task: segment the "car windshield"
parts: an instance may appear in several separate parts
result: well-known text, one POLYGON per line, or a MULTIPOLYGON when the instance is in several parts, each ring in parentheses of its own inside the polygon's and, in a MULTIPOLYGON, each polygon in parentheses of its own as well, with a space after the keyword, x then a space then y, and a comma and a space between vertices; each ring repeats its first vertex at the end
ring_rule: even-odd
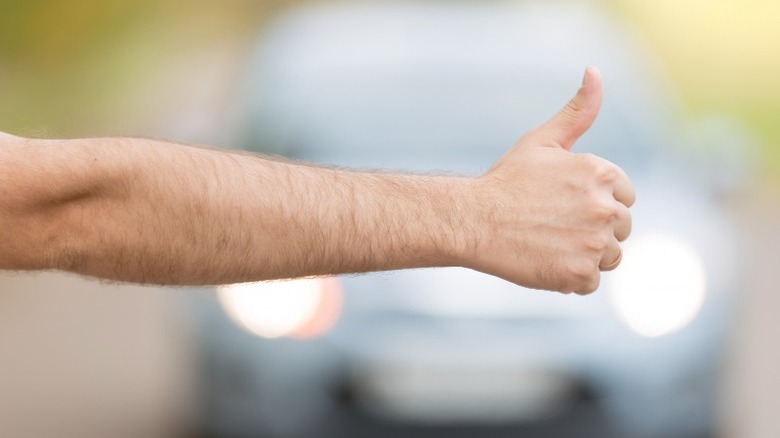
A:
POLYGON ((545 39, 538 36, 551 32, 545 23, 556 21, 557 15, 529 10, 480 7, 454 8, 447 14, 429 14, 400 6, 378 11, 369 8, 344 11, 343 15, 320 12, 291 17, 260 45, 248 97, 258 107, 250 114, 255 148, 316 162, 353 167, 469 173, 483 172, 524 133, 556 113, 574 95, 585 65, 596 63, 604 73, 605 97, 601 113, 593 128, 577 144, 574 152, 589 152, 602 156, 633 172, 647 165, 668 140, 668 113, 673 113, 652 71, 621 31, 584 12, 571 25, 576 45, 559 46, 554 34, 545 39), (433 34, 417 27, 398 27, 418 14, 438 30, 433 34))
MULTIPOLYGON (((361 168, 374 168, 434 172, 440 171, 470 174, 483 172, 515 142, 522 133, 542 122, 557 111, 568 100, 564 93, 573 93, 572 86, 565 90, 545 85, 544 76, 528 79, 527 83, 537 83, 536 87, 518 87, 516 78, 502 83, 494 78, 468 78, 472 83, 458 84, 456 79, 444 77, 440 80, 432 78, 423 85, 418 82, 394 87, 359 86, 353 83, 330 83, 328 87, 311 90, 307 95, 307 105, 297 107, 295 123, 288 138, 284 154, 314 162, 361 168)), ((591 130, 575 146, 574 152, 591 152, 633 170, 646 162, 648 137, 653 135, 651 113, 629 119, 616 102, 607 100, 603 105, 601 114, 591 130)))

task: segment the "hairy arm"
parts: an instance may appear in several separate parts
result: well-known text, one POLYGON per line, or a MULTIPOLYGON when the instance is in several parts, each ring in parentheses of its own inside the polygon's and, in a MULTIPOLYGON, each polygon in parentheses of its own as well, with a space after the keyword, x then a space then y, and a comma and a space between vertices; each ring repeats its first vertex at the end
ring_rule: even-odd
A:
POLYGON ((456 265, 476 269, 528 287, 569 292, 589 293, 599 285, 600 269, 611 269, 620 261, 620 242, 629 236, 631 225, 628 209, 635 196, 628 178, 617 166, 595 156, 570 153, 573 143, 595 120, 601 101, 601 82, 597 70, 588 69, 578 94, 556 117, 528 133, 484 175, 474 178, 360 172, 311 166, 244 153, 208 149, 142 139, 31 140, 5 135, 0 141, 0 269, 32 270, 56 269, 121 281, 163 284, 217 284, 314 275, 456 265))
POLYGON ((464 215, 456 213, 466 179, 416 175, 365 173, 309 166, 238 152, 222 151, 140 139, 18 140, 6 145, 1 152, 3 216, 2 268, 12 269, 60 269, 98 277, 133 282, 167 284, 212 284, 314 275, 454 264, 457 253, 465 243, 462 232, 464 215))

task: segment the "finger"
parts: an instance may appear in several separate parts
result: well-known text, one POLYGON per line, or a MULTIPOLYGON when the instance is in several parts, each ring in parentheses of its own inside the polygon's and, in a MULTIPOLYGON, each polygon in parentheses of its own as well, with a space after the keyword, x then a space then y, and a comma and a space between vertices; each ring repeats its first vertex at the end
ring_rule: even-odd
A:
POLYGON ((619 202, 615 202, 616 206, 616 219, 614 223, 614 237, 620 242, 626 240, 630 235, 632 228, 632 218, 628 207, 619 202))
POLYGON ((589 129, 598 114, 601 104, 603 91, 601 75, 598 69, 592 65, 585 70, 582 85, 572 100, 557 114, 537 129, 535 133, 542 136, 546 140, 563 149, 570 150, 577 139, 589 129))
POLYGON ((599 265, 599 269, 604 272, 613 270, 619 265, 622 260, 622 250, 619 243, 616 239, 612 239, 611 243, 604 252, 602 256, 601 261, 599 265))
POLYGON ((615 165, 618 171, 614 181, 613 197, 627 207, 631 207, 634 203, 636 198, 636 193, 633 185, 624 171, 615 165))

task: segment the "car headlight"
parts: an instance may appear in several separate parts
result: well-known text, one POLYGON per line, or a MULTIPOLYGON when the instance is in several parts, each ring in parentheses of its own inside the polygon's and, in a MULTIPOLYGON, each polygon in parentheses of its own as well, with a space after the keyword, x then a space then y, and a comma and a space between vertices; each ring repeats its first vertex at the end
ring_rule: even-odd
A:
POLYGON ((623 260, 620 267, 605 278, 607 287, 611 293, 611 300, 616 312, 624 323, 638 334, 648 337, 655 337, 671 333, 684 327, 697 315, 704 301, 706 285, 706 273, 703 261, 697 251, 681 239, 665 234, 642 235, 625 246, 623 260))
POLYGON ((325 333, 337 320, 341 307, 341 290, 336 278, 305 278, 290 280, 235 284, 220 286, 217 291, 219 300, 224 310, 236 324, 254 334, 262 337, 271 338, 286 336, 301 338, 311 338, 325 333))

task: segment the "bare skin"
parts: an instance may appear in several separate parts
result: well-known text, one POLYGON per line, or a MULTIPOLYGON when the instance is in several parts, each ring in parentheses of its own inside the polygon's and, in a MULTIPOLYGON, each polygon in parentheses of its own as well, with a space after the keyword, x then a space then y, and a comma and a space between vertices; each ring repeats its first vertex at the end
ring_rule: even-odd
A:
POLYGON ((373 173, 324 168, 243 153, 208 149, 141 139, 38 140, 2 135, 0 145, 0 269, 23 270, 57 269, 112 280, 157 284, 219 284, 305 276, 423 267, 462 266, 482 271, 527 287, 566 292, 591 293, 598 285, 601 271, 620 258, 620 242, 631 233, 630 207, 635 192, 624 172, 612 163, 591 155, 570 153, 573 143, 592 125, 601 104, 601 79, 597 70, 589 67, 576 97, 547 123, 529 132, 485 174, 475 178, 373 173))

